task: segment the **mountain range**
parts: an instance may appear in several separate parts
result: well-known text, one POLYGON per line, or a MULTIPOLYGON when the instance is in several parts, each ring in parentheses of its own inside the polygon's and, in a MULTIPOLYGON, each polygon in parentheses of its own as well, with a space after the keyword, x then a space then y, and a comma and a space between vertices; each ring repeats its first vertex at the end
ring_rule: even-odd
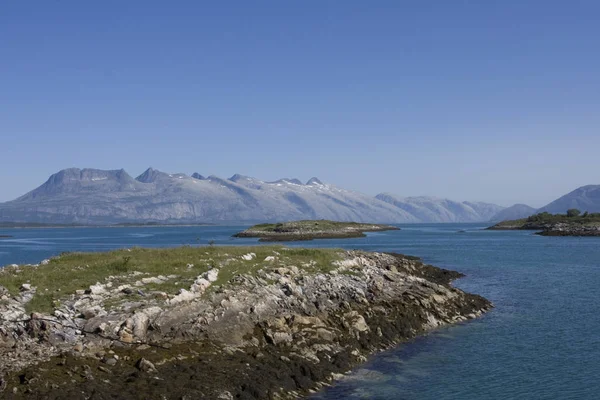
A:
POLYGON ((525 204, 516 204, 502 210, 492 217, 491 221, 498 222, 508 220, 512 220, 524 218, 528 217, 536 213, 536 209, 525 204))
MULTIPOLYGON (((55 173, 42 185, 17 199, 0 204, 0 222, 106 224, 130 222, 139 223, 155 222, 160 223, 243 223, 281 221, 301 219, 327 219, 344 221, 402 223, 443 222, 481 222, 495 220, 521 218, 533 214, 536 210, 525 205, 516 205, 507 208, 494 204, 479 202, 460 202, 434 197, 400 197, 385 192, 374 197, 321 182, 318 178, 312 178, 305 183, 297 179, 285 178, 270 182, 238 174, 226 179, 212 175, 207 177, 200 174, 167 173, 149 168, 135 179, 124 170, 107 170, 70 168, 55 173)), ((578 189, 541 209, 566 211, 565 207, 600 212, 600 186, 589 186, 578 189)))
POLYGON ((563 213, 572 208, 578 209, 583 212, 587 211, 591 213, 595 213, 600 212, 600 185, 588 185, 586 186, 582 186, 539 209, 538 212, 563 213))

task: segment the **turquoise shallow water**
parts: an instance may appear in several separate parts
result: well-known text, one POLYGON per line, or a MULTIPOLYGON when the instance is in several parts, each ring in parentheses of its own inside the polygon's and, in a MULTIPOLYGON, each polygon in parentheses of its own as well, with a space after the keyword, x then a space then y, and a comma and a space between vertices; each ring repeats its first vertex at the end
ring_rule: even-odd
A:
MULTIPOLYGON (((598 314, 600 291, 600 238, 559 238, 535 236, 528 232, 497 232, 481 230, 482 225, 445 224, 441 225, 409 225, 398 231, 374 233, 363 239, 314 241, 291 245, 353 248, 398 252, 420 256, 428 263, 464 272, 467 277, 454 283, 460 288, 483 295, 493 301, 497 308, 479 320, 443 329, 389 351, 376 355, 342 381, 314 396, 316 399, 600 399, 600 318, 598 314)), ((212 240, 221 245, 256 243, 253 239, 231 239, 230 235, 243 227, 154 227, 138 228, 7 229, 0 232, 15 237, 0 240, 0 265, 15 263, 34 263, 64 251, 95 251, 134 246, 162 247, 205 244, 212 240)))

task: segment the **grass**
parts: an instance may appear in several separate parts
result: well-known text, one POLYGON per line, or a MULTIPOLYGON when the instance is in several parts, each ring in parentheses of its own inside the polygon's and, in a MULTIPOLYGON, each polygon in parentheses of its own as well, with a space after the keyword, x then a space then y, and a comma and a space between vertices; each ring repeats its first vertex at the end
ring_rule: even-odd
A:
POLYGON ((600 225, 600 213, 585 213, 575 216, 569 216, 565 214, 554 214, 543 212, 544 213, 539 213, 523 219, 503 221, 496 225, 500 227, 507 226, 505 227, 522 226, 537 226, 546 224, 565 223, 572 225, 595 226, 600 225))
POLYGON ((347 229, 349 228, 354 229, 369 228, 377 224, 366 224, 354 222, 341 222, 326 220, 303 220, 299 221, 271 224, 261 224, 255 225, 248 229, 250 231, 273 232, 291 232, 299 230, 306 232, 329 231, 334 231, 347 229))
POLYGON ((155 249, 137 248, 98 253, 67 253, 52 259, 48 265, 32 266, 6 267, 0 270, 0 285, 4 286, 14 295, 18 294, 22 284, 28 283, 37 288, 37 292, 27 306, 27 311, 50 313, 77 290, 86 289, 98 282, 106 283, 106 277, 112 277, 113 287, 124 284, 131 284, 145 277, 151 277, 175 275, 177 277, 159 284, 147 284, 140 288, 146 292, 155 290, 175 294, 182 288, 188 289, 197 276, 215 267, 220 267, 219 277, 212 287, 226 283, 237 274, 253 274, 261 268, 274 268, 294 265, 309 272, 328 272, 335 268, 333 262, 341 258, 340 250, 332 249, 317 249, 285 248, 281 246, 225 247, 210 246, 206 247, 195 247, 185 246, 171 249, 155 249), (249 261, 240 257, 249 253, 255 253, 256 257, 249 261), (265 262, 264 259, 269 256, 277 257, 275 262, 265 262), (134 272, 144 274, 134 276, 134 272))

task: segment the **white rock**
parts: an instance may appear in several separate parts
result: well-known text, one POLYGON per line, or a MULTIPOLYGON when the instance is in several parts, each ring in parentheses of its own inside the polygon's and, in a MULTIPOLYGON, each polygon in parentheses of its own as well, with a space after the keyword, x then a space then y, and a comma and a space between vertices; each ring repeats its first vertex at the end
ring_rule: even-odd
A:
POLYGON ((203 293, 211 284, 209 281, 203 278, 198 278, 191 287, 191 291, 194 293, 203 293))
POLYGON ((32 287, 31 286, 30 284, 26 283, 25 283, 21 285, 20 290, 23 291, 30 291, 32 287))
POLYGON ((94 295, 98 295, 106 293, 106 291, 105 287, 101 284, 97 282, 96 285, 92 285, 89 287, 90 293, 94 295))
POLYGON ((360 266, 358 257, 353 259, 347 259, 333 262, 335 263, 333 264, 343 268, 351 268, 356 266, 360 266))
POLYGON ((145 340, 149 323, 149 316, 144 313, 140 312, 135 314, 132 318, 133 332, 134 336, 142 340, 145 340))
POLYGON ((241 259, 248 261, 250 261, 256 257, 256 254, 254 253, 249 253, 240 257, 243 258, 241 259))
POLYGON ((143 358, 141 358, 138 362, 136 366, 138 369, 144 372, 149 373, 153 373, 157 372, 156 367, 149 361, 143 358))
POLYGON ((85 319, 89 319, 93 318, 97 316, 102 316, 107 314, 105 310, 102 307, 98 306, 95 306, 88 308, 81 311, 85 319))
POLYGON ((218 278, 219 271, 216 269, 211 269, 202 275, 202 277, 210 282, 215 282, 218 278))
POLYGON ((369 327, 366 322, 363 316, 359 315, 358 315, 352 326, 354 329, 360 332, 368 331, 369 327))
POLYGON ((156 277, 149 277, 147 278, 142 278, 141 281, 144 284, 149 284, 151 283, 156 284, 160 284, 164 282, 160 279, 156 277))
POLYGON ((184 289, 180 289, 180 290, 179 294, 173 297, 172 299, 168 300, 168 303, 172 305, 187 301, 190 301, 197 297, 197 295, 184 289))
POLYGON ((47 265, 51 262, 50 261, 49 259, 45 259, 41 261, 40 264, 41 265, 47 265))
POLYGON ((275 257, 273 256, 269 256, 265 258, 264 261, 267 262, 271 262, 275 261, 275 257))

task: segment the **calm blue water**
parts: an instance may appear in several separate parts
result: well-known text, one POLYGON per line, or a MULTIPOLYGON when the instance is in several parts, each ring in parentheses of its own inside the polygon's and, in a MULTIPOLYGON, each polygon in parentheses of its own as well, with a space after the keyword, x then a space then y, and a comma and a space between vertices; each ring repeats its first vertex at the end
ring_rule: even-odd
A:
MULTIPOLYGON (((600 298, 600 238, 558 238, 534 236, 527 232, 496 232, 479 230, 483 225, 405 225, 401 231, 374 233, 363 239, 304 242, 301 246, 337 247, 400 252, 419 256, 429 263, 463 272, 468 276, 456 282, 457 287, 483 295, 493 301, 496 308, 482 319, 454 327, 446 328, 374 357, 345 380, 315 396, 314 399, 594 399, 600 398, 600 322, 598 302, 600 298)), ((12 263, 34 263, 64 251, 95 251, 134 246, 171 246, 205 244, 210 240, 223 245, 256 243, 253 239, 230 239, 230 235, 243 227, 154 227, 144 228, 9 229, 0 231, 15 238, 0 239, 0 265, 12 263)))

